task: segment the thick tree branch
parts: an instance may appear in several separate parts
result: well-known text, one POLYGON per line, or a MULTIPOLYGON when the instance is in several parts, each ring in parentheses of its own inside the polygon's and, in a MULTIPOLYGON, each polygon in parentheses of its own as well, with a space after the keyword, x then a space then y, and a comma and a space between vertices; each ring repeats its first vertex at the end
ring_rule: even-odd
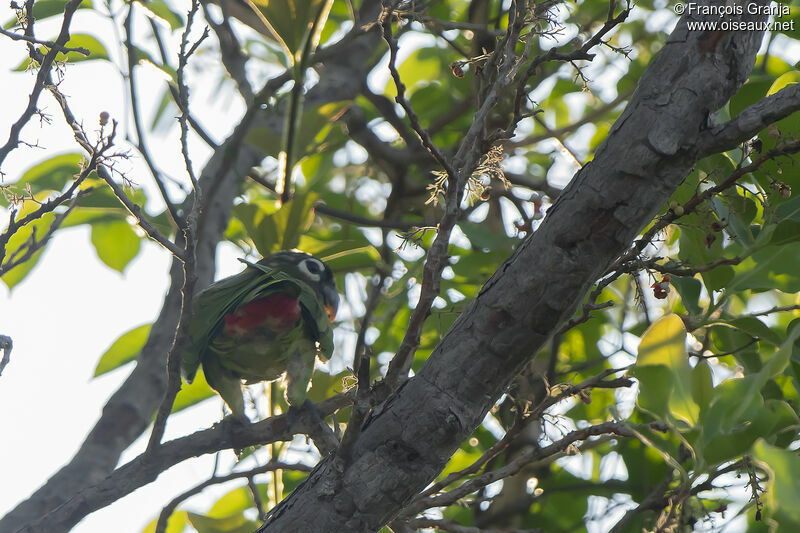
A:
MULTIPOLYGON (((51 512, 20 527, 15 533, 37 533, 43 531, 66 531, 84 516, 111 503, 156 479, 161 472, 189 458, 233 448, 241 449, 273 442, 291 440, 295 434, 310 432, 316 423, 311 417, 295 418, 289 426, 288 415, 281 415, 252 424, 246 425, 230 417, 208 429, 167 442, 140 456, 119 468, 101 482, 84 490, 67 494, 64 502, 51 512)), ((317 408, 323 417, 350 404, 353 396, 345 393, 335 396, 317 404, 317 408)))
POLYGON ((690 172, 700 155, 696 142, 704 135, 708 112, 721 108, 744 82, 753 65, 762 34, 758 32, 732 32, 725 34, 713 54, 703 52, 700 32, 689 32, 685 16, 641 79, 631 101, 597 151, 594 160, 582 168, 559 197, 535 233, 525 240, 484 286, 476 300, 459 317, 417 374, 401 387, 366 424, 353 447, 354 460, 342 474, 336 471, 333 460, 323 461, 300 488, 287 498, 260 531, 374 531, 393 519, 405 503, 434 479, 462 441, 469 436, 523 365, 561 327, 594 282, 636 237, 690 172))

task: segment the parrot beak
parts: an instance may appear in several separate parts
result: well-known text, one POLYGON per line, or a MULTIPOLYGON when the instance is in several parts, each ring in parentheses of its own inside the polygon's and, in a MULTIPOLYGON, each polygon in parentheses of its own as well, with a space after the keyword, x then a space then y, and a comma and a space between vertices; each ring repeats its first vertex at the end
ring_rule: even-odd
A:
POLYGON ((323 302, 330 322, 334 322, 338 308, 339 296, 334 286, 325 285, 322 289, 323 302))

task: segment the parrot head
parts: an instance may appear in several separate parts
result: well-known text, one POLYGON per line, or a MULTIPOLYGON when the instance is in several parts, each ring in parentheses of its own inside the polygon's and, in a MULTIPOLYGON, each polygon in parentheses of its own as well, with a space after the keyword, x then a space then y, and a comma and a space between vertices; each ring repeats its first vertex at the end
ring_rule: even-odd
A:
POLYGON ((292 251, 281 251, 274 253, 258 262, 259 264, 282 271, 304 282, 313 289, 328 314, 329 321, 334 321, 338 308, 339 298, 333 274, 328 265, 310 254, 294 250, 292 251))

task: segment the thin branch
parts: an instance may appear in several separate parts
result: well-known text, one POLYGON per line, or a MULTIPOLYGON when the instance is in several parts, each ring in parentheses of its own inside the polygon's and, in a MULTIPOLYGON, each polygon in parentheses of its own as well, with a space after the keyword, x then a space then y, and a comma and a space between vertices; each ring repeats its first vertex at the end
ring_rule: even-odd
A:
POLYGON ((370 397, 370 358, 366 351, 366 332, 370 325, 373 313, 380 299, 381 290, 387 276, 386 272, 379 274, 372 287, 367 302, 365 312, 360 325, 355 348, 353 367, 357 374, 357 384, 356 397, 349 421, 336 453, 336 460, 340 463, 338 466, 342 472, 351 461, 351 450, 360 432, 366 416, 371 406, 370 397))
MULTIPOLYGON (((469 177, 491 147, 486 132, 486 119, 498 101, 501 93, 514 77, 522 61, 515 61, 515 46, 524 22, 525 5, 514 0, 511 5, 506 35, 487 62, 484 73, 495 69, 497 73, 457 151, 451 168, 449 162, 446 170, 448 179, 445 194, 445 211, 439 223, 436 236, 427 256, 423 272, 420 296, 409 320, 409 325, 400 346, 390 364, 386 376, 386 382, 393 388, 406 379, 413 359, 413 354, 419 344, 424 323, 430 312, 434 299, 438 296, 442 270, 449 264, 448 251, 450 236, 458 219, 465 186, 469 177), (460 175, 453 172, 453 168, 459 168, 460 175)), ((389 43, 391 55, 396 55, 391 37, 391 22, 384 19, 384 39, 389 43)), ((393 76, 398 87, 398 97, 402 94, 400 80, 394 68, 393 76)))
POLYGON ((764 98, 744 109, 735 117, 727 122, 711 128, 699 140, 697 146, 699 158, 732 149, 754 136, 765 127, 795 112, 800 110, 800 84, 791 84, 776 93, 764 98))
POLYGON ((85 56, 90 56, 90 51, 83 47, 67 47, 62 45, 57 42, 49 41, 42 41, 26 35, 22 35, 0 28, 0 34, 11 38, 12 40, 23 41, 33 44, 43 45, 44 46, 64 54, 71 52, 79 53, 85 56))
POLYGON ((314 207, 315 212, 325 215, 350 223, 360 226, 390 229, 401 231, 409 231, 419 227, 433 225, 433 223, 424 221, 419 223, 415 223, 393 220, 382 220, 365 217, 333 208, 321 203, 317 203, 314 207))
POLYGON ((193 0, 187 19, 187 23, 181 40, 177 78, 182 113, 179 119, 181 130, 181 148, 186 168, 192 184, 192 191, 188 200, 190 208, 183 227, 185 247, 184 251, 184 285, 182 291, 181 314, 176 335, 167 357, 167 385, 164 397, 158 409, 148 444, 146 453, 153 453, 159 446, 176 397, 181 387, 181 376, 180 371, 181 353, 188 340, 188 329, 192 319, 194 289, 197 279, 195 264, 196 233, 200 206, 202 202, 202 193, 193 170, 188 150, 188 130, 186 118, 188 113, 188 91, 184 79, 184 71, 190 57, 209 34, 208 26, 200 37, 187 51, 188 39, 194 17, 199 9, 199 0, 193 0))
MULTIPOLYGON (((150 453, 146 452, 115 470, 101 481, 72 495, 63 503, 46 514, 22 527, 18 533, 29 533, 48 530, 46 524, 61 523, 74 513, 87 513, 97 510, 155 480, 161 472, 189 458, 228 449, 238 449, 280 441, 289 441, 297 434, 307 434, 315 423, 310 417, 296 417, 292 420, 285 414, 251 424, 245 425, 229 417, 210 428, 162 444, 150 453)), ((315 404, 320 416, 324 417, 352 403, 352 393, 342 393, 315 404)))
POLYGON ((559 440, 549 445, 540 448, 532 447, 519 453, 514 459, 504 466, 471 479, 451 491, 417 501, 403 510, 403 516, 412 516, 421 511, 433 507, 443 507, 451 505, 466 496, 494 482, 518 473, 521 469, 530 463, 546 459, 552 456, 566 454, 571 446, 576 442, 586 440, 593 436, 614 435, 625 437, 633 437, 633 433, 625 424, 617 422, 606 422, 597 425, 572 431, 559 440))
POLYGON ((93 188, 88 188, 78 192, 67 207, 66 211, 56 214, 56 215, 45 233, 42 237, 37 238, 36 233, 36 227, 33 227, 28 242, 20 246, 4 264, 0 265, 0 276, 31 259, 37 252, 45 247, 54 234, 61 226, 63 222, 77 205, 77 200, 82 196, 86 195, 93 188), (24 249, 24 253, 20 252, 24 249))
MULTIPOLYGON (((187 121, 198 136, 213 150, 217 150, 220 146, 210 136, 191 114, 187 112, 187 121)), ((168 55, 161 34, 161 30, 154 18, 150 17, 149 20, 163 65, 168 65, 168 55)), ((178 89, 170 83, 167 86, 176 105, 179 100, 179 96, 178 89)))
POLYGON ((641 262, 641 268, 656 271, 663 274, 668 274, 678 276, 686 276, 690 277, 696 274, 710 271, 720 266, 727 265, 738 265, 746 258, 737 256, 732 258, 720 258, 704 265, 692 266, 673 266, 670 264, 656 264, 657 258, 641 262))
POLYGON ((775 313, 782 312, 795 311, 800 310, 800 305, 788 305, 786 306, 775 306, 767 310, 753 313, 744 316, 756 317, 759 316, 763 316, 775 313))
POLYGON ((214 485, 221 484, 234 480, 245 478, 248 480, 248 484, 252 483, 252 478, 257 475, 268 472, 272 472, 276 470, 293 470, 301 472, 309 472, 313 469, 306 465, 299 463, 286 463, 278 461, 271 461, 266 464, 246 471, 236 472, 221 476, 215 475, 203 482, 180 494, 171 500, 162 510, 156 523, 155 533, 163 533, 166 531, 168 519, 182 502, 191 497, 200 493, 207 488, 214 485))
POLYGON ((7 365, 10 361, 10 356, 13 346, 13 342, 10 336, 0 335, 0 349, 3 352, 2 359, 0 359, 0 376, 7 365))
MULTIPOLYGON (((39 62, 39 71, 29 97, 28 103, 17 121, 11 126, 8 140, 0 149, 0 166, 8 154, 20 144, 19 137, 20 132, 37 111, 37 104, 39 96, 50 78, 50 70, 59 52, 58 47, 62 47, 70 40, 69 28, 72 18, 82 0, 71 0, 64 5, 64 16, 59 34, 50 49, 39 62)), ((26 28, 26 35, 29 29, 26 28)))
POLYGON ((128 73, 128 87, 133 121, 137 137, 137 147, 150 171, 173 222, 178 227, 182 227, 184 223, 175 205, 170 199, 160 172, 157 168, 150 154, 142 127, 138 99, 138 92, 135 80, 135 66, 134 47, 132 42, 133 28, 133 12, 135 3, 131 2, 128 8, 128 12, 124 22, 125 36, 125 48, 127 57, 128 73))
POLYGON ((574 132, 582 126, 586 124, 593 123, 597 120, 613 110, 621 104, 629 99, 633 92, 633 88, 621 93, 612 101, 604 104, 585 114, 578 120, 572 123, 562 127, 549 130, 543 134, 527 137, 518 141, 508 141, 504 143, 506 148, 516 148, 530 146, 554 137, 561 137, 574 132))
POLYGON ((450 163, 432 141, 427 131, 422 127, 416 114, 405 96, 405 86, 401 79, 396 66, 398 47, 397 41, 392 34, 392 12, 389 7, 381 16, 383 37, 389 48, 390 55, 389 60, 389 69, 396 88, 397 94, 394 100, 404 109, 412 128, 418 135, 423 145, 446 172, 449 178, 454 184, 457 180, 457 173, 450 163))

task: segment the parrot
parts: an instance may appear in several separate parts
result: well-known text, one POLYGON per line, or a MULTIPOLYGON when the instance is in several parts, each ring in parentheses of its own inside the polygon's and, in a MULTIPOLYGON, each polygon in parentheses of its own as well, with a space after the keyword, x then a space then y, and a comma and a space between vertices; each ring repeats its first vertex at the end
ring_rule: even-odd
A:
POLYGON ((243 272, 216 282, 196 295, 192 305, 193 313, 189 324, 187 345, 182 354, 181 367, 187 383, 192 382, 201 363, 208 384, 221 396, 235 417, 246 420, 242 381, 248 384, 275 380, 286 374, 285 396, 290 407, 300 407, 306 402, 306 394, 317 356, 327 361, 333 351, 333 337, 332 324, 338 308, 339 298, 332 271, 324 262, 305 252, 293 250, 275 252, 254 264, 241 259, 247 266, 243 272))

